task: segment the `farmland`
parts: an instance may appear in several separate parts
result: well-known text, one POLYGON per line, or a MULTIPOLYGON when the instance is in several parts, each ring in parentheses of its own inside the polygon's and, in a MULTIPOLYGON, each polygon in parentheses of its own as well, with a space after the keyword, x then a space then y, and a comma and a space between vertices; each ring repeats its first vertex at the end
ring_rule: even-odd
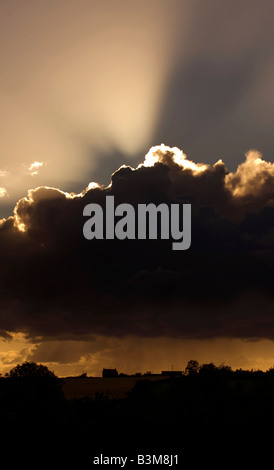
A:
POLYGON ((148 380, 152 381, 157 380, 167 380, 168 377, 160 375, 152 375, 150 376, 143 376, 139 377, 137 376, 115 377, 111 378, 91 377, 82 378, 80 377, 73 377, 63 378, 63 390, 65 398, 68 399, 82 398, 86 397, 94 399, 95 398, 107 398, 112 399, 125 398, 127 394, 134 386, 137 381, 144 380, 148 380))

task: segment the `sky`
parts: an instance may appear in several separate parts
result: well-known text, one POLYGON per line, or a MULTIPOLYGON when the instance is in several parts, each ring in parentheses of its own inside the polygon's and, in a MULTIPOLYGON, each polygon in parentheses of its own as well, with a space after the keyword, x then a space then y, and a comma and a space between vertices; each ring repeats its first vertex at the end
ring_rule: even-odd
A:
POLYGON ((102 367, 116 367, 118 371, 130 373, 184 368, 189 360, 265 370, 274 365, 273 276, 274 258, 273 243, 274 179, 273 128, 274 34, 272 24, 274 5, 270 0, 145 0, 133 1, 115 0, 1 0, 0 5, 0 102, 2 119, 0 145, 0 257, 1 262, 0 317, 0 373, 8 372, 17 363, 28 360, 46 364, 59 375, 101 375, 102 367), (104 205, 106 195, 114 195, 117 203, 186 202, 192 205, 192 243, 189 250, 174 253, 168 241, 108 240, 85 240, 83 236, 83 207, 92 201, 104 205))

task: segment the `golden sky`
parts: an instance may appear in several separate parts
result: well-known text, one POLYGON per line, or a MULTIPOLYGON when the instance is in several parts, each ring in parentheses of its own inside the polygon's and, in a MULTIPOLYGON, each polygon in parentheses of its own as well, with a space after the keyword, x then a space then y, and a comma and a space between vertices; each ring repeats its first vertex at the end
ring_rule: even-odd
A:
POLYGON ((194 159, 212 163, 223 157, 228 167, 237 166, 245 152, 252 148, 260 150, 268 160, 272 159, 273 102, 272 96, 273 70, 273 30, 272 25, 273 1, 222 1, 210 0, 206 3, 199 0, 143 0, 139 1, 111 0, 50 0, 46 2, 39 0, 2 0, 0 7, 0 46, 1 66, 0 101, 2 120, 0 148, 0 202, 3 216, 9 216, 16 201, 25 195, 28 189, 41 185, 55 186, 68 191, 81 191, 90 181, 99 179, 99 183, 108 183, 110 174, 124 163, 138 163, 151 146, 163 143, 181 148, 194 159))
MULTIPOLYGON (((242 0, 114 0, 1 0, 0 5, 0 104, 1 114, 0 165, 1 270, 0 279, 1 333, 0 372, 5 373, 22 360, 33 360, 47 364, 60 375, 74 375, 84 371, 91 375, 100 375, 103 367, 116 367, 120 371, 130 373, 149 370, 155 372, 172 367, 182 370, 190 359, 219 364, 223 362, 235 368, 259 368, 265 370, 273 365, 271 277, 273 273, 273 240, 272 213, 274 197, 273 117, 274 43, 273 21, 274 5, 271 0, 252 1, 242 0), (189 263, 185 272, 171 260, 159 253, 157 264, 152 255, 135 257, 131 265, 121 251, 86 255, 89 262, 96 261, 91 269, 86 266, 82 242, 75 241, 82 228, 82 201, 104 196, 106 189, 136 199, 150 195, 165 194, 170 199, 165 170, 160 174, 158 162, 168 168, 170 184, 176 197, 189 197, 204 231, 203 260, 199 269, 196 256, 194 270, 189 263), (208 274, 207 255, 213 256, 219 270, 222 259, 228 260, 232 245, 238 252, 230 257, 232 266, 221 268, 225 288, 234 292, 237 282, 258 294, 258 302, 235 300, 240 319, 226 304, 220 314, 224 327, 215 312, 200 335, 193 333, 188 310, 182 314, 186 323, 181 324, 175 301, 169 307, 175 326, 170 325, 169 312, 156 314, 153 310, 129 314, 129 321, 120 310, 120 292, 138 292, 134 306, 142 299, 139 292, 148 282, 148 276, 158 286, 159 265, 167 279, 170 273, 177 279, 177 269, 190 288, 201 287, 200 296, 208 295, 202 280, 208 274), (89 315, 88 281, 90 283, 92 307, 96 310, 98 293, 104 292, 102 319, 96 312, 89 315), (84 298, 78 321, 67 305, 75 307, 77 295, 82 289, 84 298), (154 336, 150 326, 159 319, 159 329, 154 336), (204 212, 204 205, 214 212, 214 217, 204 212), (107 316, 107 308, 114 310, 113 319, 107 316), (244 249, 251 267, 245 266, 244 249), (213 251, 210 236, 217 246, 213 251), (72 234, 64 237, 65 229, 72 234)), ((203 316, 194 309, 201 325, 203 316)), ((219 282, 213 267, 214 282, 219 282)))
POLYGON ((45 364, 59 376, 79 375, 85 372, 90 376, 101 376, 103 367, 108 368, 117 368, 118 372, 133 374, 139 372, 143 373, 149 371, 153 373, 159 373, 163 370, 184 370, 188 361, 195 358, 201 364, 212 362, 218 366, 224 363, 235 369, 267 370, 274 366, 274 345, 272 340, 260 340, 254 341, 238 339, 218 338, 207 340, 189 340, 163 337, 155 338, 142 338, 134 336, 129 336, 121 339, 113 337, 98 337, 92 341, 51 341, 43 343, 33 344, 25 340, 22 334, 15 334, 12 341, 1 341, 0 365, 2 375, 8 372, 16 365, 27 360, 32 360, 45 364))

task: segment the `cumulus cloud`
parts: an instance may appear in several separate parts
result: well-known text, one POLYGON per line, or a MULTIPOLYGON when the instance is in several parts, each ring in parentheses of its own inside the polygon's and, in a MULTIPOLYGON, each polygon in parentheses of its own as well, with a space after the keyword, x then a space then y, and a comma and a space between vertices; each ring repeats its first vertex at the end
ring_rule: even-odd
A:
POLYGON ((6 197, 8 195, 7 190, 6 188, 2 187, 0 187, 0 198, 6 197))
POLYGON ((38 175, 39 169, 40 168, 44 165, 44 162, 34 161, 27 167, 27 173, 31 175, 31 176, 35 176, 38 175))
POLYGON ((50 187, 39 187, 31 190, 16 204, 13 216, 1 221, 0 229, 1 284, 0 301, 1 315, 0 330, 10 332, 22 332, 28 337, 36 341, 70 340, 81 339, 86 341, 95 335, 121 337, 128 334, 150 337, 164 336, 188 338, 233 337, 254 337, 273 338, 274 330, 273 305, 273 286, 274 252, 273 248, 274 188, 272 177, 273 167, 256 154, 247 154, 246 162, 238 167, 236 173, 229 173, 221 159, 213 166, 193 163, 180 149, 167 147, 163 145, 150 149, 143 163, 136 168, 122 166, 112 175, 110 185, 105 187, 92 183, 79 194, 69 193, 50 187), (123 202, 134 205, 141 203, 190 203, 192 207, 192 243, 190 250, 173 253, 170 240, 86 240, 83 236, 83 207, 92 202, 104 206, 106 195, 114 195, 116 205, 123 202), (252 184, 256 190, 251 194, 252 184))
POLYGON ((246 158, 245 162, 239 165, 235 173, 229 173, 226 177, 226 185, 235 197, 240 198, 244 198, 264 200, 264 201, 273 199, 274 177, 274 163, 263 161, 261 153, 255 150, 251 150, 246 153, 246 158))

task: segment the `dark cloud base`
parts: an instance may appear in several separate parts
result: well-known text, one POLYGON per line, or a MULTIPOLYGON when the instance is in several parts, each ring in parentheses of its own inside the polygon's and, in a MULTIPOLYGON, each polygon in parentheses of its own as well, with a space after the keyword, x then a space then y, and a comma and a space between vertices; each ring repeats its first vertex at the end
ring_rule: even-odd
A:
POLYGON ((54 188, 41 187, 29 192, 28 197, 20 200, 15 209, 14 216, 2 221, 0 229, 0 254, 1 266, 0 303, 1 310, 0 328, 4 337, 8 332, 21 331, 32 339, 81 338, 97 334, 122 336, 128 334, 151 336, 173 336, 190 338, 235 337, 272 339, 274 335, 273 296, 274 252, 273 248, 274 226, 274 189, 272 167, 262 168, 264 176, 263 184, 255 171, 253 178, 253 192, 241 190, 240 196, 235 196, 235 188, 247 186, 243 167, 236 175, 229 174, 222 161, 201 171, 185 167, 176 161, 173 151, 157 150, 157 160, 153 166, 122 167, 113 174, 110 186, 89 189, 78 195, 70 195, 54 188), (140 203, 192 203, 192 244, 188 251, 172 251, 171 240, 86 240, 83 236, 83 207, 92 201, 104 206, 106 195, 114 195, 116 204, 126 202, 135 206, 140 203))

